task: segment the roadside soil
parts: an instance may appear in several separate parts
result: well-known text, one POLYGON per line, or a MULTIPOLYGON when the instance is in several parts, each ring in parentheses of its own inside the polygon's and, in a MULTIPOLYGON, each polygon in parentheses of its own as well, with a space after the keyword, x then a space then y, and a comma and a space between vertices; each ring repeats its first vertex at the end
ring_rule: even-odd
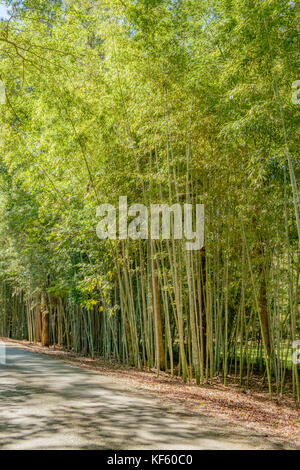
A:
POLYGON ((176 410, 177 406, 183 407, 194 414, 201 413, 221 419, 232 424, 242 425, 280 443, 288 442, 290 446, 300 449, 300 404, 295 401, 288 389, 285 396, 275 396, 270 400, 266 387, 260 378, 252 378, 248 389, 235 382, 234 377, 229 376, 227 387, 223 384, 221 378, 216 378, 209 384, 198 386, 193 382, 184 384, 180 377, 173 377, 161 371, 158 377, 155 370, 139 370, 119 364, 113 361, 107 362, 100 358, 93 359, 63 349, 56 346, 46 347, 23 340, 19 341, 3 338, 5 341, 21 345, 29 350, 52 357, 70 364, 76 365, 110 377, 112 381, 121 383, 163 398, 170 404, 170 410, 176 410))

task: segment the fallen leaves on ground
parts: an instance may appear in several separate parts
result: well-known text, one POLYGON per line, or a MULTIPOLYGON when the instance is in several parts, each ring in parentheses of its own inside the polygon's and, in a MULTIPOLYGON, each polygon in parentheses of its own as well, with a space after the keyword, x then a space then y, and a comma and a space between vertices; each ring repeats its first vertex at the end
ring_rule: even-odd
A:
POLYGON ((262 385, 260 378, 251 378, 251 389, 246 389, 235 382, 233 377, 229 376, 227 386, 223 384, 221 378, 215 378, 211 383, 198 386, 193 382, 184 384, 180 377, 172 377, 166 373, 162 372, 157 376, 156 370, 139 370, 119 364, 113 361, 107 362, 100 358, 94 359, 70 352, 58 347, 44 347, 24 341, 6 340, 20 344, 32 350, 100 373, 104 375, 109 375, 113 381, 125 383, 134 388, 146 391, 161 397, 168 403, 168 411, 179 411, 179 406, 188 412, 204 414, 242 425, 278 442, 287 442, 291 445, 299 446, 300 442, 300 411, 299 406, 291 396, 275 396, 271 402, 268 393, 262 385))

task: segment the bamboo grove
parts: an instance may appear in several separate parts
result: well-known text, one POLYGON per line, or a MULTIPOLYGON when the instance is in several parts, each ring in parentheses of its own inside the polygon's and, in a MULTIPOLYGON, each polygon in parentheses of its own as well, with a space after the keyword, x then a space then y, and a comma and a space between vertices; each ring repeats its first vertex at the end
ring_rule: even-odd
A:
POLYGON ((0 170, 0 336, 58 345, 93 357, 97 355, 140 368, 149 367, 204 384, 220 374, 225 384, 230 373, 242 384, 247 384, 253 374, 260 373, 272 393, 285 393, 287 381, 291 381, 294 398, 300 399, 298 366, 291 361, 292 343, 299 338, 299 169, 299 105, 292 101, 292 83, 299 79, 299 15, 295 2, 274 0, 173 0, 38 1, 9 2, 11 18, 0 23, 0 79, 6 89, 6 103, 1 105, 0 170), (205 246, 199 251, 185 251, 184 240, 99 240, 96 235, 96 207, 101 203, 116 204, 120 195, 126 195, 129 203, 189 203, 205 205, 205 246))

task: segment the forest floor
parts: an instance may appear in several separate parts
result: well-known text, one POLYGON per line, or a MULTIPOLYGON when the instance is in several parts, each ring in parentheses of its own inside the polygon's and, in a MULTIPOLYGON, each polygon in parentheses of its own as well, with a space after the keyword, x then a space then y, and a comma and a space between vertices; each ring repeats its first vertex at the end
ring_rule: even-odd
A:
POLYGON ((234 377, 229 376, 227 386, 223 384, 221 378, 215 378, 212 383, 199 386, 192 382, 184 384, 181 378, 171 376, 161 371, 158 378, 155 370, 138 370, 112 362, 107 362, 100 358, 93 359, 56 347, 45 347, 25 341, 17 341, 4 338, 7 342, 19 344, 28 349, 93 371, 102 375, 109 376, 111 381, 142 390, 166 400, 170 404, 169 411, 176 410, 178 406, 191 413, 205 415, 220 419, 232 425, 240 425, 261 434, 265 437, 279 443, 284 443, 288 442, 290 446, 300 448, 300 407, 290 395, 281 396, 275 395, 271 401, 265 386, 259 378, 252 378, 249 389, 235 383, 234 377))

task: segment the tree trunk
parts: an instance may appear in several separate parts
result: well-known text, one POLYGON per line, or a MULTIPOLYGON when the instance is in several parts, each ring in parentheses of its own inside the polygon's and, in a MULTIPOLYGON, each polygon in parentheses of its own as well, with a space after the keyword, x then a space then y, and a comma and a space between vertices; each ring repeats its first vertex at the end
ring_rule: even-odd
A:
POLYGON ((271 353, 271 346, 270 335, 268 314, 267 305, 267 291, 266 278, 264 266, 264 259, 265 255, 264 251, 263 240, 260 238, 258 247, 259 263, 260 290, 259 293, 259 302, 261 326, 263 337, 263 341, 266 352, 267 357, 269 358, 271 353))
POLYGON ((207 303, 206 294, 206 254, 205 247, 200 249, 201 269, 201 285, 200 306, 201 324, 202 326, 200 334, 202 338, 203 357, 203 361, 204 365, 206 364, 207 352, 207 318, 206 307, 207 303))
POLYGON ((156 334, 157 340, 157 344, 159 360, 159 369, 164 371, 165 367, 165 362, 164 345, 162 329, 162 324, 160 303, 159 294, 159 283, 157 271, 157 261, 153 259, 153 270, 152 274, 153 278, 152 287, 152 301, 154 317, 155 324, 157 329, 156 334))
POLYGON ((50 335, 49 326, 49 310, 48 306, 47 297, 43 294, 42 301, 41 309, 42 317, 42 345, 45 346, 49 346, 50 335))
POLYGON ((34 342, 41 342, 42 332, 42 314, 40 300, 39 298, 37 306, 35 308, 35 330, 34 339, 33 337, 34 342))

